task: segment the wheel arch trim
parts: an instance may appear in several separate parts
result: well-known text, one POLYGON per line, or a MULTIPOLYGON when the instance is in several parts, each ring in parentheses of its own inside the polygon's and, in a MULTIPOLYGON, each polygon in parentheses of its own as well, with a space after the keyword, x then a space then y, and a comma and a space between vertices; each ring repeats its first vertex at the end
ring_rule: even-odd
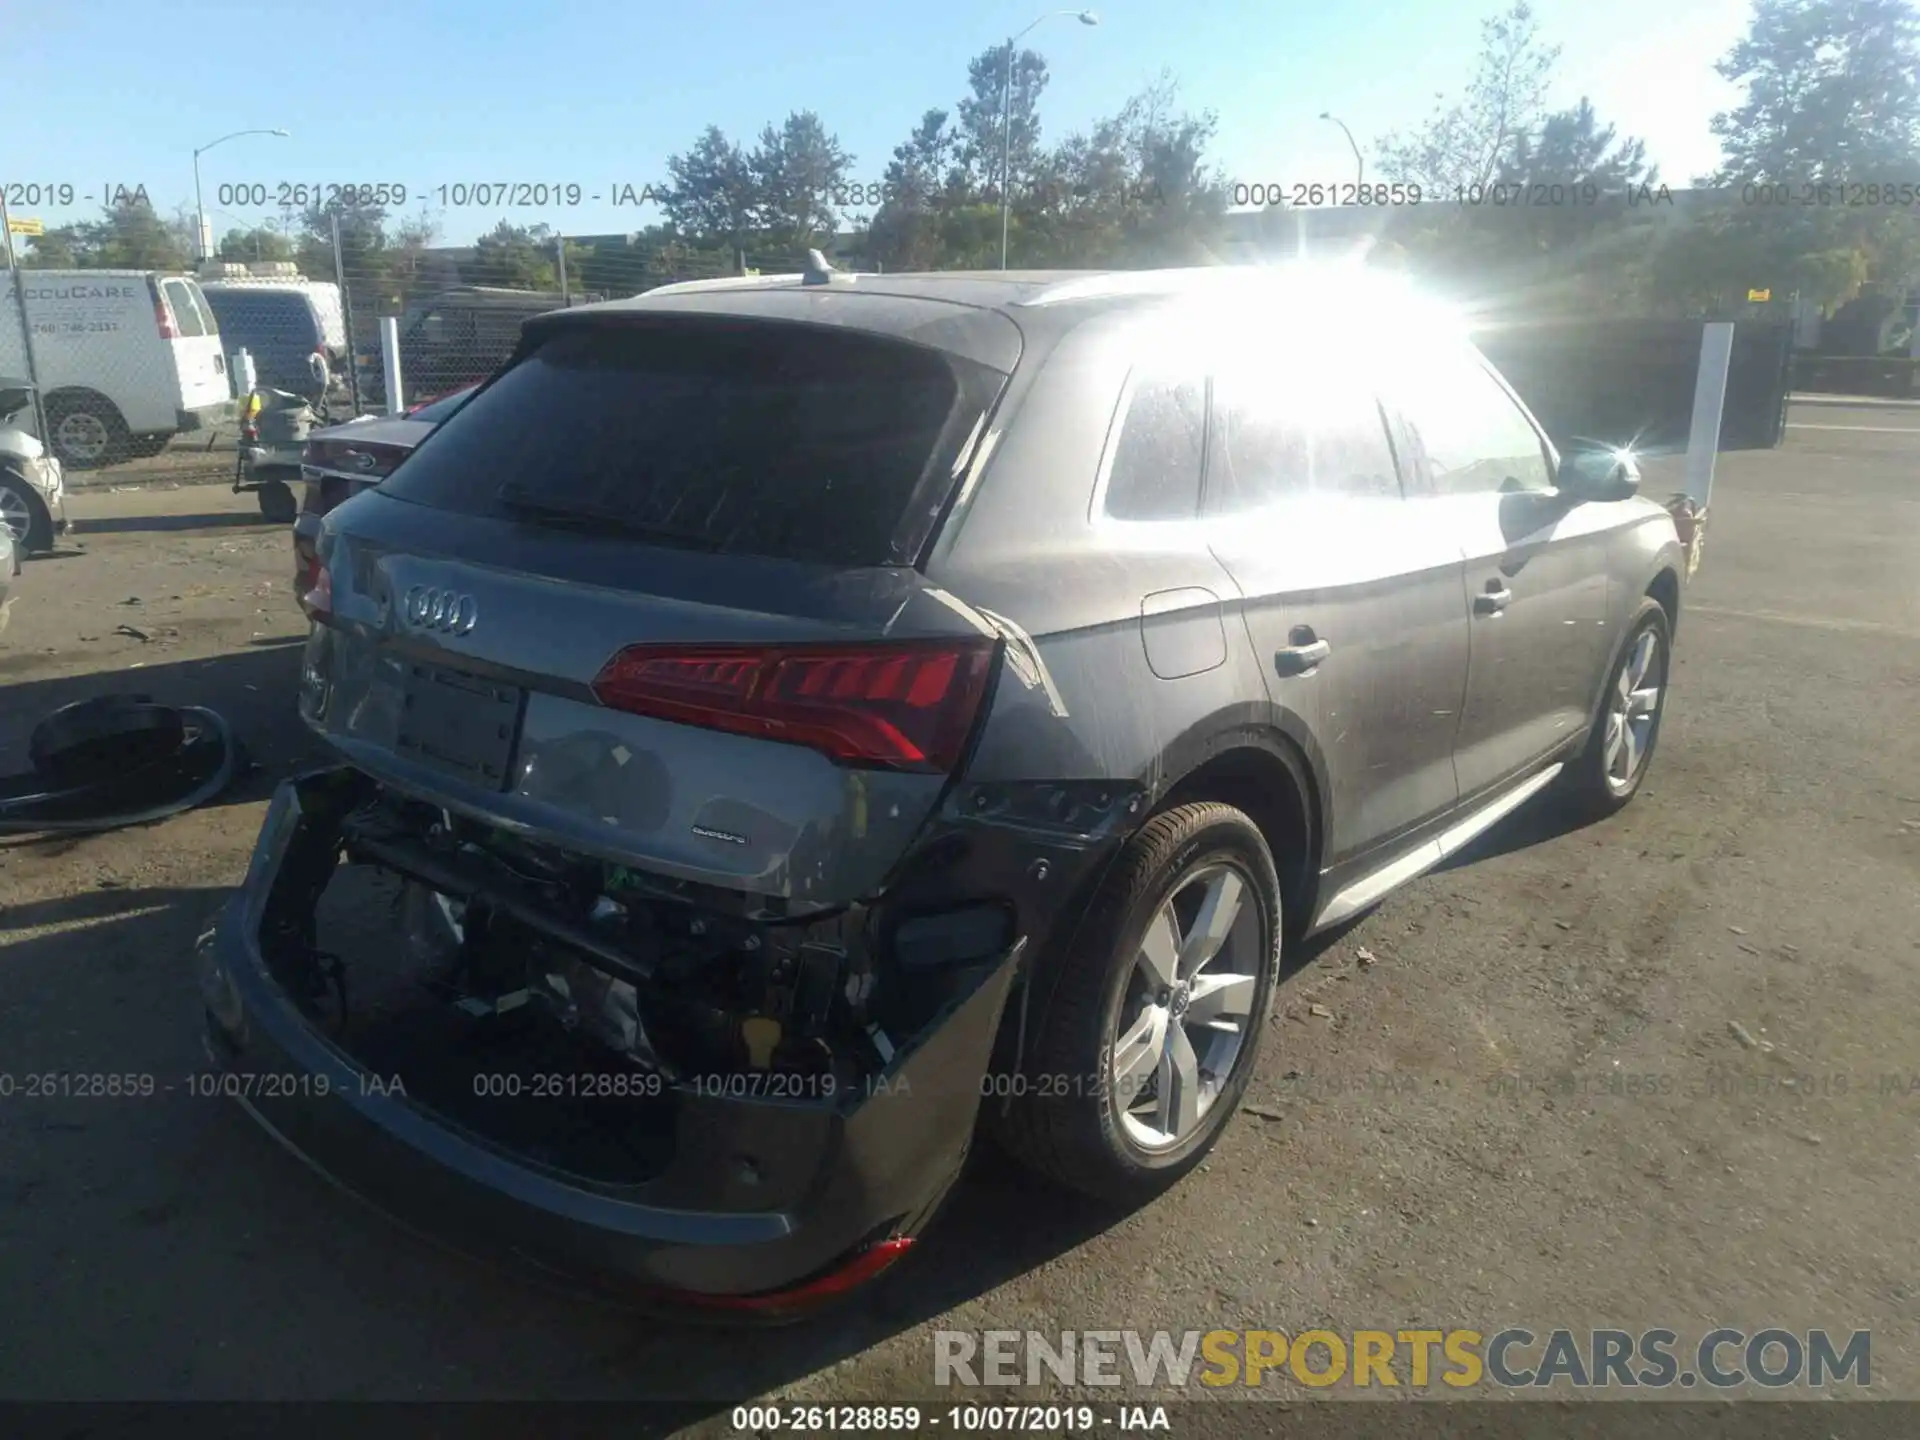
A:
MULTIPOLYGON (((1253 752, 1280 764, 1292 780, 1305 829, 1305 854, 1299 857, 1298 894, 1287 896, 1296 911, 1311 912, 1316 903, 1325 836, 1330 832, 1330 779, 1325 755, 1307 724, 1297 715, 1269 702, 1250 702, 1225 707, 1184 730, 1163 746, 1157 771, 1145 783, 1149 801, 1139 825, 1164 809, 1168 800, 1212 765, 1239 752, 1253 752)), ((1276 867, 1286 874, 1288 857, 1276 856, 1276 867)))

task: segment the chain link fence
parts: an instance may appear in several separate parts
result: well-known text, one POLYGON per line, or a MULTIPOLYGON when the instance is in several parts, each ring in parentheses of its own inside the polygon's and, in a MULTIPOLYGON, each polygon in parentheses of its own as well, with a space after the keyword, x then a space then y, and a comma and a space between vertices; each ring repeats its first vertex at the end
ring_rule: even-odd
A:
POLYGON ((468 247, 395 242, 376 227, 361 231, 334 218, 330 235, 299 244, 293 259, 213 259, 188 270, 0 268, 0 378, 26 382, 38 400, 1 424, 40 437, 62 464, 70 487, 240 479, 251 393, 274 390, 311 402, 326 422, 409 408, 477 383, 510 356, 525 320, 546 310, 635 295, 668 283, 800 268, 800 255, 700 250, 640 241, 639 236, 539 236, 506 245, 491 237, 468 247), (392 391, 383 331, 397 339, 398 393, 392 391))

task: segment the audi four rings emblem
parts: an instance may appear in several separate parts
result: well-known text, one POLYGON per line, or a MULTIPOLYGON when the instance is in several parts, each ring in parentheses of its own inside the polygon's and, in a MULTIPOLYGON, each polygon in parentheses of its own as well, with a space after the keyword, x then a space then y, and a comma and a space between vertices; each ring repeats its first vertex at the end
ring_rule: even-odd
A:
POLYGON ((472 596, 457 593, 447 589, 416 585, 407 592, 405 610, 408 621, 416 627, 428 628, 455 635, 464 635, 473 630, 477 621, 477 606, 472 596))

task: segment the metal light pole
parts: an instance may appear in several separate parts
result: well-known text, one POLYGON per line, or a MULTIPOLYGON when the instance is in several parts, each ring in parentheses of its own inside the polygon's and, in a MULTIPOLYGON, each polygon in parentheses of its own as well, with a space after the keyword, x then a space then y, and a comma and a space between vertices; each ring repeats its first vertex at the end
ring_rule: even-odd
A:
POLYGON ((1042 15, 1008 40, 1003 75, 1003 128, 1002 209, 1002 245, 1001 268, 1004 272, 1008 266, 1008 244, 1010 205, 1010 92, 1012 63, 1017 42, 1047 19, 1062 15, 1072 15, 1086 26, 1096 26, 1100 23, 1097 13, 1091 10, 1056 10, 1042 15))
POLYGON ((1360 148, 1347 125, 1329 112, 1321 112, 1319 118, 1336 124, 1345 134, 1356 160, 1356 185, 1364 183, 1364 162, 1360 148))
POLYGON ((202 261, 210 258, 207 217, 202 198, 199 164, 199 158, 202 153, 231 139, 247 135, 268 134, 284 138, 290 134, 284 129, 247 129, 230 133, 192 151, 196 200, 196 248, 202 261))

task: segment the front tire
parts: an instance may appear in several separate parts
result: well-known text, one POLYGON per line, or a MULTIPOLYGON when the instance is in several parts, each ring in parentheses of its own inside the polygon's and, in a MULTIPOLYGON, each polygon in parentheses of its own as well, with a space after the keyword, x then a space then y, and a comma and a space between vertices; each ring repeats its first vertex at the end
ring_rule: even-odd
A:
POLYGON ((1254 1067, 1278 972, 1282 911, 1275 863, 1259 830, 1243 812, 1223 804, 1197 802, 1154 817, 1129 841, 1092 902, 1070 951, 1059 957, 1051 995, 1038 1019, 1005 1116, 991 1099, 987 1113, 1004 1148, 1038 1174, 1068 1188, 1123 1205, 1140 1203, 1170 1186, 1204 1159, 1237 1109, 1254 1067))
POLYGON ((1581 818, 1597 819, 1618 812, 1637 794, 1652 760, 1664 712, 1671 658, 1671 622, 1663 607, 1651 597, 1645 597, 1628 628, 1627 639, 1609 675, 1587 745, 1566 773, 1565 796, 1581 818))

